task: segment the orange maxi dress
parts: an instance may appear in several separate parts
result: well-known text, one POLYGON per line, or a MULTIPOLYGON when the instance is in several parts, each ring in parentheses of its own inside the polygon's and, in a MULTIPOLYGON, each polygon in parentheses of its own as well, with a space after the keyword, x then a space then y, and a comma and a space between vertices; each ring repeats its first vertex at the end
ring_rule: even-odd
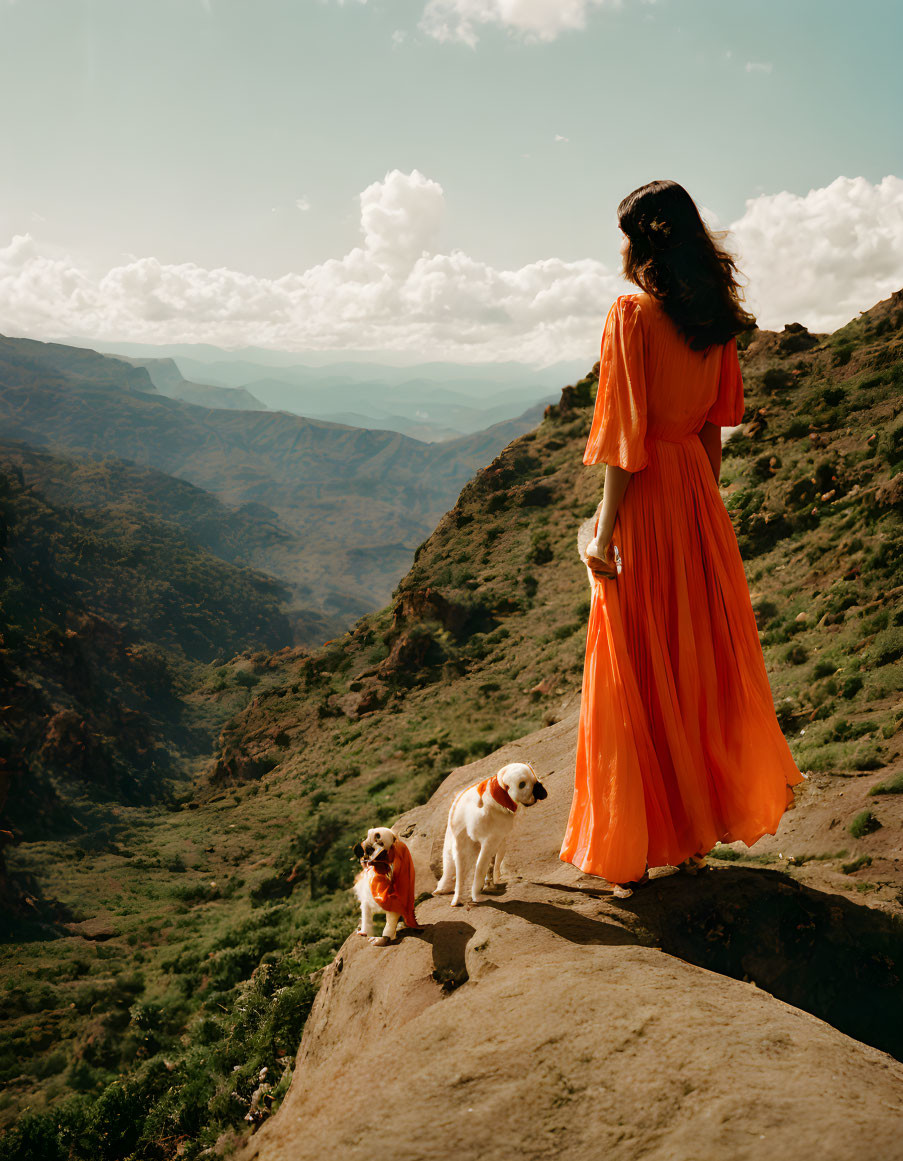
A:
POLYGON ((620 884, 637 880, 647 867, 675 865, 723 840, 750 843, 775 830, 794 793, 789 788, 802 780, 777 721, 738 543, 699 435, 706 420, 721 427, 740 423, 743 411, 743 388, 735 340, 700 353, 691 349, 659 304, 646 294, 620 295, 607 316, 602 343, 599 386, 584 464, 613 463, 634 474, 619 507, 613 537, 622 569, 616 579, 593 579, 579 725, 574 796, 560 857, 587 872, 620 884))

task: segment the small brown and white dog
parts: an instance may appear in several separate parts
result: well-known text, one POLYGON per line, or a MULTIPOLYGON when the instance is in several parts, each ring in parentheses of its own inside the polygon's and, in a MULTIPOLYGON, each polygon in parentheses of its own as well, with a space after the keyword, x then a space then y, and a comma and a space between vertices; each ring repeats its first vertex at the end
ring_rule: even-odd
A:
POLYGON ((461 906, 461 891, 466 882, 472 860, 476 854, 471 893, 474 903, 486 898, 482 893, 491 867, 491 884, 498 887, 503 881, 500 876, 506 846, 519 804, 528 807, 548 796, 529 763, 514 762, 505 766, 493 776, 460 792, 454 799, 450 808, 443 849, 443 873, 433 895, 453 893, 452 906, 461 906))
POLYGON ((390 828, 374 828, 369 830, 363 842, 355 845, 354 852, 360 861, 362 870, 355 879, 354 890, 361 904, 361 925, 357 933, 367 937, 375 946, 385 946, 395 939, 398 923, 403 919, 407 928, 420 929, 414 912, 415 889, 415 873, 410 851, 401 839, 390 828), (386 922, 381 936, 376 936, 372 919, 376 912, 385 912, 386 922))

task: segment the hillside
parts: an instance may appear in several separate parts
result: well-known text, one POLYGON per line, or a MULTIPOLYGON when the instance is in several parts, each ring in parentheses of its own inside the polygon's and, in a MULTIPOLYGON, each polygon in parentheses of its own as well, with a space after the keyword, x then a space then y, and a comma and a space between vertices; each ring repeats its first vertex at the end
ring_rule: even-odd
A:
MULTIPOLYGON (((196 1156, 230 1127, 265 1119, 254 1100, 263 1067, 277 1102, 287 1089, 297 1040, 313 998, 311 973, 331 962, 285 1111, 250 1146, 266 1161, 300 1148, 299 1114, 320 1142, 332 1099, 350 1098, 335 1078, 336 1041, 353 1018, 365 1055, 380 1052, 387 1026, 399 1050, 416 1052, 410 1036, 424 1028, 428 1044, 455 1043, 456 1012, 464 1034, 491 1010, 497 1035, 455 1072, 451 1059, 412 1057, 425 1110, 479 1108, 478 1123, 512 1102, 496 1056, 542 1065, 518 1130, 549 1149, 601 1096, 598 1078, 619 1076, 603 1107, 622 1125, 594 1141, 664 1159, 699 1130, 700 1108, 716 1108, 729 1155, 760 1158, 765 1143, 802 1148, 830 1124, 828 1158, 847 1156, 854 1140, 874 1156, 894 1157, 885 1105, 899 1103, 896 1064, 850 1037, 888 1048, 874 1011, 843 1007, 850 987, 888 999, 887 974, 898 974, 901 804, 901 550, 900 489, 903 296, 899 294, 832 336, 810 336, 800 328, 749 335, 742 355, 747 387, 746 422, 725 446, 725 494, 742 545, 779 715, 808 783, 775 841, 720 849, 723 866, 702 883, 668 879, 615 915, 602 885, 567 880, 554 857, 572 764, 575 701, 579 687, 589 589, 575 550, 576 527, 596 509, 602 471, 580 466, 594 390, 593 374, 568 388, 537 429, 519 438, 472 480, 426 542, 387 606, 314 654, 250 652, 217 670, 227 685, 244 672, 254 679, 253 698, 226 723, 198 795, 166 815, 127 807, 106 824, 107 843, 89 860, 56 842, 25 843, 10 853, 10 867, 110 935, 100 943, 74 931, 50 941, 6 946, 0 968, 16 981, 4 1008, 8 1029, 0 1046, 7 1123, 27 1104, 35 1110, 5 1141, 0 1157, 19 1157, 26 1130, 52 1156, 95 1157, 117 1108, 120 1152, 138 1157, 196 1156), (522 876, 496 906, 445 918, 438 900, 423 909, 434 933, 393 948, 382 983, 356 941, 341 947, 353 923, 348 846, 365 826, 390 822, 443 788, 438 798, 405 819, 424 869, 435 862, 436 821, 450 792, 513 754, 530 754, 553 789, 548 814, 531 813, 516 854, 522 876), (594 1033, 576 1072, 555 1046, 547 981, 575 969, 594 1033), (739 1131, 737 1094, 761 1097, 764 1124, 748 1142, 739 1131), (671 1018, 690 1008, 706 1011, 717 1035, 671 1018), (510 993, 494 964, 515 972, 520 991, 510 993)), ((372 1090, 393 1114, 399 1156, 417 1156, 417 1132, 378 1077, 372 1090)), ((883 1022, 896 1035, 898 1015, 887 1003, 883 1022)), ((452 1143, 456 1126, 436 1120, 452 1143)), ((580 1025, 572 1009, 556 1019, 580 1025)))
MULTIPOLYGON (((3 610, 0 662, 4 723, 0 733, 1 805, 4 831, 30 840, 49 834, 82 834, 98 802, 147 803, 171 798, 173 781, 185 784, 192 763, 209 751, 217 725, 236 703, 228 698, 204 711, 190 700, 193 688, 208 681, 207 664, 250 647, 278 648, 295 630, 282 610, 286 589, 270 577, 224 562, 173 523, 158 518, 147 504, 129 502, 126 484, 137 494, 148 481, 131 479, 125 465, 86 465, 14 444, 0 442, 0 606, 3 610), (97 483, 101 479, 119 493, 103 505, 97 483)), ((201 517, 208 533, 223 530, 225 519, 207 506, 201 517)), ((16 899, 4 880, 0 894, 6 904, 16 899)))
POLYGON ((354 429, 279 412, 203 409, 160 394, 153 387, 145 369, 74 347, 3 338, 0 342, 0 418, 7 438, 94 458, 117 457, 185 479, 222 500, 284 529, 299 547, 263 558, 262 565, 292 586, 294 608, 344 625, 383 603, 410 562, 415 546, 430 532, 466 481, 509 441, 535 424, 534 413, 440 445, 425 444, 390 431, 354 429))
MULTIPOLYGON (((53 505, 74 507, 106 525, 136 526, 144 536, 151 525, 163 536, 162 526, 173 526, 194 550, 201 550, 237 568, 247 568, 277 576, 289 572, 306 547, 301 539, 279 523, 272 512, 263 505, 247 504, 235 509, 227 506, 209 492, 163 472, 106 456, 96 459, 56 454, 15 441, 0 440, 0 463, 14 467, 27 487, 36 487, 53 505)), ((275 645, 290 643, 316 645, 343 628, 339 620, 298 608, 288 585, 272 579, 271 589, 283 606, 294 604, 292 612, 269 617, 271 625, 266 638, 275 645)), ((236 626, 241 623, 242 610, 235 607, 236 626)), ((221 650, 228 652, 227 638, 222 638, 221 650)))

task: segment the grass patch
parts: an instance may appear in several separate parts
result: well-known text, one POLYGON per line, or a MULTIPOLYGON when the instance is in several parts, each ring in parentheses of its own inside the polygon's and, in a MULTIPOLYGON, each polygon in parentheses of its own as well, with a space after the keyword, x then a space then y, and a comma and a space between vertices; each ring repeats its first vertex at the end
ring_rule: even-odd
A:
POLYGON ((861 838, 870 833, 872 833, 881 827, 881 823, 874 815, 872 811, 867 809, 858 813, 853 819, 848 827, 849 833, 855 838, 861 838))
POLYGON ((896 794, 903 793, 903 771, 900 771, 891 778, 884 782, 875 785, 869 791, 869 796, 875 796, 883 794, 896 794))

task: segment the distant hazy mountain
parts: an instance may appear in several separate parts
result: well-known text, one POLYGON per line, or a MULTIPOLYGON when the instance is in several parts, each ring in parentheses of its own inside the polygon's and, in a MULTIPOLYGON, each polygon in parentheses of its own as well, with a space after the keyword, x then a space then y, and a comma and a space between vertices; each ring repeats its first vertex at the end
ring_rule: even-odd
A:
MULTIPOLYGON (((532 365, 513 361, 474 363, 440 362, 415 363, 402 352, 342 350, 339 358, 336 351, 315 351, 291 352, 255 347, 228 349, 206 344, 146 344, 131 342, 104 341, 80 336, 69 336, 57 341, 106 353, 116 353, 136 357, 177 359, 181 365, 190 361, 198 362, 206 369, 212 364, 230 365, 243 363, 256 368, 301 368, 343 377, 349 380, 383 378, 400 381, 414 377, 438 379, 459 378, 479 383, 542 381, 551 386, 583 373, 585 359, 566 360, 538 369, 532 365)), ((212 382, 205 369, 203 381, 212 382)), ((238 382, 226 385, 243 385, 238 382)))
POLYGON ((234 353, 207 346, 180 345, 156 347, 131 343, 104 343, 98 349, 147 368, 160 393, 205 406, 282 410, 309 417, 374 429, 395 431, 432 443, 479 431, 517 415, 538 402, 554 402, 563 383, 579 374, 583 363, 562 363, 544 370, 513 362, 472 364, 392 362, 391 357, 379 362, 364 356, 334 361, 334 357, 306 351, 303 355, 249 348, 234 353), (215 397, 216 388, 248 393, 215 397))
POLYGON ((476 432, 516 416, 540 402, 547 405, 558 396, 543 386, 506 387, 500 388, 486 385, 480 397, 465 393, 458 382, 438 383, 423 379, 394 384, 381 381, 337 382, 305 386, 269 378, 251 382, 247 388, 273 408, 309 417, 370 428, 394 430, 428 442, 434 442, 476 432))
POLYGON ((163 395, 206 407, 224 409, 267 410, 266 405, 243 388, 234 388, 197 382, 185 379, 173 359, 133 358, 123 355, 110 355, 110 357, 134 366, 144 367, 157 390, 163 395))
POLYGON ((476 470, 486 465, 510 440, 536 424, 541 408, 478 433, 440 444, 427 444, 391 431, 362 430, 279 412, 207 409, 163 396, 150 383, 148 370, 76 348, 16 339, 0 339, 0 419, 6 437, 99 458, 114 456, 182 478, 214 494, 221 501, 290 534, 285 550, 265 558, 271 572, 292 585, 296 606, 345 624, 386 600, 424 538, 476 470))
POLYGON ((38 375, 44 383, 56 382, 58 386, 89 384, 98 389, 114 389, 120 392, 155 394, 156 389, 146 369, 141 367, 132 367, 117 360, 112 360, 93 350, 23 338, 12 338, 0 335, 0 363, 4 383, 26 383, 38 375))

